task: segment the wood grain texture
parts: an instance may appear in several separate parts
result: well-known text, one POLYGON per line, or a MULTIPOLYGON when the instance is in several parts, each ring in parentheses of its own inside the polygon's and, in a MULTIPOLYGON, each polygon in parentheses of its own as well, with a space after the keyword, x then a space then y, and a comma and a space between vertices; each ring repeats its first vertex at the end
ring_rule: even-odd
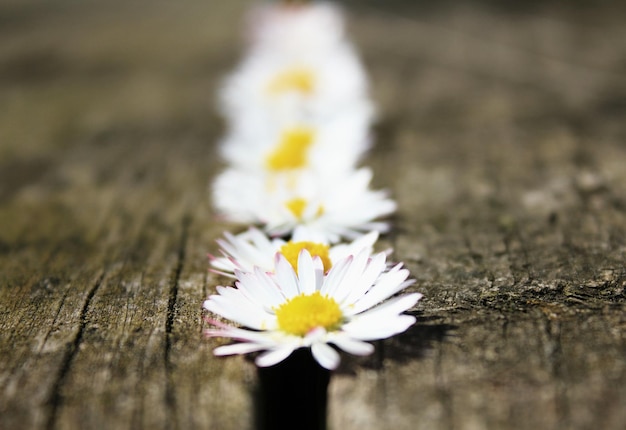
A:
MULTIPOLYGON (((625 9, 616 2, 531 2, 515 8, 488 1, 434 3, 347 1, 350 34, 369 72, 380 117, 374 129, 374 148, 364 163, 374 168, 376 188, 388 188, 399 205, 392 232, 379 245, 394 247, 393 259, 405 262, 425 297, 414 311, 419 323, 402 335, 376 343, 376 354, 361 359, 343 355, 342 367, 331 378, 328 403, 329 429, 622 429, 626 419, 626 30, 620 19, 625 9)), ((209 273, 206 257, 223 231, 241 230, 216 218, 210 204, 208 184, 221 167, 214 148, 225 127, 214 109, 215 89, 241 56, 241 18, 250 2, 76 2, 67 0, 51 3, 6 1, 0 2, 0 407, 0 429, 238 429, 255 428, 257 373, 246 357, 214 358, 211 351, 219 341, 202 338, 202 300, 225 279, 209 273)))

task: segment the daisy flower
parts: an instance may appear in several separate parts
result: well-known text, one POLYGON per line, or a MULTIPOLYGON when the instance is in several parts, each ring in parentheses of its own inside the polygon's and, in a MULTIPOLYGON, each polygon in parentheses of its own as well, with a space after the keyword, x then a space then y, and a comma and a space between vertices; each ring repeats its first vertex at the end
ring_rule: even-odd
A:
POLYGON ((387 270, 385 253, 371 255, 367 250, 340 260, 325 275, 322 258, 312 257, 305 248, 299 253, 297 272, 283 254, 276 253, 275 272, 269 273, 258 267, 252 272, 234 271, 237 278, 236 287, 217 287, 217 294, 210 296, 204 303, 203 308, 244 327, 235 327, 213 320, 208 321, 215 327, 205 331, 206 336, 233 338, 241 342, 215 348, 214 355, 229 355, 264 351, 255 361, 258 366, 271 366, 285 359, 297 348, 309 348, 319 364, 328 369, 335 369, 341 360, 339 354, 331 345, 351 354, 364 355, 372 353, 374 348, 368 341, 386 338, 404 331, 416 321, 415 317, 402 313, 415 305, 422 295, 417 292, 390 298, 414 282, 407 279, 410 273, 399 264, 387 270))
POLYGON ((283 236, 291 234, 307 234, 319 242, 335 243, 344 238, 353 239, 368 231, 387 232, 389 224, 376 219, 391 214, 396 208, 395 202, 389 198, 386 191, 368 189, 373 175, 370 169, 364 168, 339 174, 327 175, 308 170, 278 174, 259 174, 241 169, 230 168, 224 171, 215 178, 212 189, 214 206, 219 214, 230 221, 249 224, 260 224, 267 233, 273 236, 283 236))
POLYGON ((256 122, 283 120, 291 120, 316 118, 327 119, 339 113, 349 111, 357 106, 364 105, 372 114, 374 110, 368 94, 368 80, 363 66, 353 47, 345 41, 322 55, 312 55, 305 51, 300 55, 294 57, 281 55, 275 51, 250 51, 241 63, 224 81, 218 93, 218 107, 227 118, 257 118, 256 122))
POLYGON ((232 123, 231 131, 221 143, 220 150, 223 159, 232 166, 259 171, 265 170, 277 172, 295 169, 310 168, 325 172, 339 170, 353 169, 370 147, 369 127, 371 118, 369 107, 363 105, 355 107, 350 111, 327 120, 301 121, 294 123, 277 124, 270 121, 254 121, 256 117, 243 115, 240 119, 235 119, 232 123))
POLYGON ((274 272, 275 254, 279 251, 296 270, 299 253, 302 249, 306 249, 310 254, 321 259, 325 273, 340 260, 350 255, 356 254, 363 249, 372 254, 374 250, 374 245, 379 235, 377 231, 370 232, 349 243, 344 243, 333 245, 312 240, 304 232, 288 241, 278 238, 271 239, 265 233, 253 227, 238 235, 234 235, 228 232, 224 232, 224 238, 217 240, 222 257, 208 255, 215 272, 234 278, 235 269, 244 272, 252 272, 255 266, 267 272, 274 272))

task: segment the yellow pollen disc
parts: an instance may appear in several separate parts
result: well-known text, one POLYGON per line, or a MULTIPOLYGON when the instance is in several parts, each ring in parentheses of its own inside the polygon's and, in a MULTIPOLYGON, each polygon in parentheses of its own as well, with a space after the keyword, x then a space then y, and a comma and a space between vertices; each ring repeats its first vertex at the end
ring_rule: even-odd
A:
POLYGON ((291 211, 294 216, 300 220, 302 219, 302 216, 307 205, 307 200, 302 198, 295 198, 290 200, 285 203, 286 207, 291 211))
MULTIPOLYGON (((306 208, 308 204, 307 200, 303 198, 293 198, 285 203, 285 205, 289 210, 297 219, 301 221, 303 217, 306 208)), ((320 205, 317 209, 315 215, 319 217, 324 214, 324 208, 320 205)))
POLYGON ((314 131, 306 127, 297 127, 285 131, 282 135, 280 141, 275 149, 266 157, 266 165, 270 170, 277 171, 301 168, 307 166, 307 156, 308 150, 314 141, 314 131))
POLYGON ((269 93, 276 94, 292 91, 299 92, 305 95, 309 95, 314 91, 315 83, 314 75, 310 70, 303 68, 290 68, 276 75, 270 82, 268 86, 269 93))
POLYGON ((302 249, 307 249, 312 257, 316 256, 321 258, 325 272, 327 272, 332 266, 329 256, 329 246, 321 243, 305 241, 297 242, 290 241, 281 247, 280 251, 285 257, 297 272, 298 266, 298 257, 302 249))
POLYGON ((315 328, 322 327, 328 331, 332 331, 340 326, 343 316, 338 304, 333 298, 323 296, 318 292, 308 295, 302 294, 291 299, 276 309, 276 315, 279 328, 284 332, 300 336, 303 336, 315 328))

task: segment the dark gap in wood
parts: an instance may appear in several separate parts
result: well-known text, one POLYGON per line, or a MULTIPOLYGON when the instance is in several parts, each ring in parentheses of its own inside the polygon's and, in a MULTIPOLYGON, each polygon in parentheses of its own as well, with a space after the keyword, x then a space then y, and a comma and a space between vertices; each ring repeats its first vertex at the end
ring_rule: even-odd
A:
POLYGON ((434 362, 435 384, 435 394, 444 412, 442 415, 442 428, 449 430, 454 430, 454 420, 453 422, 454 412, 452 397, 448 385, 445 380, 443 366, 443 346, 441 342, 435 346, 434 362))
POLYGON ((182 229, 178 247, 177 262, 171 279, 166 316, 165 333, 165 343, 164 360, 166 375, 165 401, 169 416, 169 422, 174 422, 174 416, 176 409, 176 399, 173 387, 174 383, 174 379, 172 373, 171 352, 172 346, 173 328, 176 312, 180 276, 183 268, 186 255, 185 249, 187 244, 189 226, 191 222, 190 216, 186 215, 182 221, 182 229))
POLYGON ((389 355, 386 349, 384 340, 377 340, 373 343, 375 343, 375 350, 373 358, 373 369, 379 371, 383 371, 384 362, 385 358, 389 355))
POLYGON ((46 425, 46 430, 52 430, 55 426, 59 408, 63 401, 61 392, 65 383, 73 361, 79 349, 87 323, 87 315, 91 302, 102 283, 105 276, 105 272, 103 272, 94 284, 88 293, 80 313, 79 322, 79 327, 73 342, 68 345, 65 355, 59 369, 57 376, 53 385, 50 397, 46 403, 48 404, 50 409, 46 425))
POLYGON ((281 430, 285 429, 312 430, 325 430, 327 426, 327 413, 328 387, 332 373, 318 364, 313 357, 309 348, 299 348, 283 361, 271 367, 258 367, 258 384, 254 401, 254 430, 281 430))
POLYGON ((559 320, 544 316, 546 333, 548 345, 548 359, 551 373, 555 381, 555 402, 556 414, 560 428, 569 428, 570 418, 570 410, 566 392, 567 388, 565 382, 563 353, 561 343, 561 324, 559 320))

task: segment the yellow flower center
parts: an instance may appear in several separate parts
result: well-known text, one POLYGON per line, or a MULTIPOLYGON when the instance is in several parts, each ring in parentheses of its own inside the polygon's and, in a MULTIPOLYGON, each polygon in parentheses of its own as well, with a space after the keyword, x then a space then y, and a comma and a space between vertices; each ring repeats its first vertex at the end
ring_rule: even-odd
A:
POLYGON ((296 127, 283 132, 280 141, 275 149, 266 157, 266 165, 270 170, 277 171, 302 168, 306 166, 307 162, 307 151, 314 141, 314 131, 306 127, 296 127))
POLYGON ((339 327, 343 317, 342 313, 338 304, 333 298, 323 296, 318 292, 309 295, 303 294, 295 297, 283 304, 275 311, 279 328, 285 332, 299 336, 303 336, 315 328, 322 327, 329 331, 333 330, 339 327))
POLYGON ((311 94, 315 88, 315 79, 313 73, 309 70, 305 68, 290 68, 276 75, 270 82, 268 86, 268 89, 271 94, 277 94, 292 91, 299 92, 305 95, 311 94))
MULTIPOLYGON (((298 220, 302 220, 305 210, 308 204, 307 200, 303 198, 293 198, 285 203, 285 205, 290 211, 298 220)), ((324 212, 324 207, 320 205, 317 210, 316 215, 321 216, 324 212)))
POLYGON ((307 203, 306 199, 300 198, 294 198, 285 203, 286 206, 292 213, 296 218, 301 219, 305 208, 306 208, 307 203))
POLYGON ((321 243, 305 241, 296 242, 290 241, 281 247, 280 251, 285 257, 297 272, 298 266, 298 257, 302 249, 307 249, 312 257, 316 256, 321 258, 325 273, 333 266, 329 257, 329 246, 321 243))

